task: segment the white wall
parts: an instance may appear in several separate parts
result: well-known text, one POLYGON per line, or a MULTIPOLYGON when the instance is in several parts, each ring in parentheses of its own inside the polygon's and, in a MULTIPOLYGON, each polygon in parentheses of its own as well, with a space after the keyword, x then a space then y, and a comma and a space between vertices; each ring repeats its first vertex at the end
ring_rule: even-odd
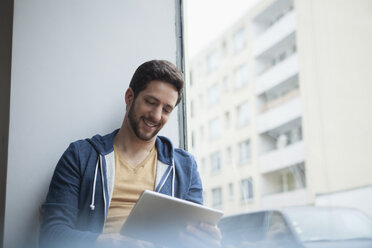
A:
MULTIPOLYGON (((35 247, 37 240, 38 218, 38 208, 44 201, 54 168, 59 158, 71 141, 92 136, 97 133, 105 134, 119 127, 122 121, 125 109, 124 94, 134 71, 141 63, 151 59, 165 59, 180 64, 178 38, 176 28, 180 21, 176 13, 179 9, 178 1, 174 0, 148 1, 144 0, 82 0, 78 1, 68 0, 61 1, 39 0, 14 0, 14 18, 9 140, 8 149, 6 202, 4 229, 4 247, 35 247)), ((163 134, 169 135, 178 146, 178 129, 177 112, 176 110, 163 134)))
POLYGON ((298 45, 300 90, 303 107, 303 128, 305 147, 308 188, 315 194, 324 194, 342 191, 371 185, 372 179, 372 155, 371 151, 372 143, 372 117, 371 112, 372 100, 371 96, 372 88, 372 76, 370 63, 372 55, 371 45, 372 41, 372 1, 366 0, 347 1, 331 0, 326 1, 318 0, 301 1, 295 1, 296 16, 298 27, 297 37, 298 45))

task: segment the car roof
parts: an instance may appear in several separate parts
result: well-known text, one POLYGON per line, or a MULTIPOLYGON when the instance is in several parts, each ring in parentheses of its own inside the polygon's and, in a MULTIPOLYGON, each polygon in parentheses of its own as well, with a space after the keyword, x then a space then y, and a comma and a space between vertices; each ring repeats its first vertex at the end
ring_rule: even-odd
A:
POLYGON ((298 210, 304 210, 308 211, 315 210, 315 211, 320 210, 342 210, 361 211, 357 209, 349 207, 344 207, 324 206, 310 206, 306 205, 308 206, 295 206, 279 208, 271 208, 259 210, 247 211, 239 213, 231 214, 223 216, 223 218, 221 219, 232 218, 237 217, 249 214, 267 213, 272 212, 279 212, 285 215, 288 212, 293 210, 297 211, 298 210))

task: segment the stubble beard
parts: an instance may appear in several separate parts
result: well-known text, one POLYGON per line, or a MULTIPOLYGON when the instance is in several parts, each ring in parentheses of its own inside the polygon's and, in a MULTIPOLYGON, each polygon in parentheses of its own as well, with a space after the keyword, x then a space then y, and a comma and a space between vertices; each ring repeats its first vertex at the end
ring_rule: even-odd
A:
POLYGON ((128 116, 129 124, 133 131, 137 137, 138 138, 144 141, 149 141, 155 137, 159 132, 161 128, 159 127, 153 131, 150 135, 146 135, 142 134, 141 133, 139 130, 139 123, 143 117, 141 117, 137 122, 136 117, 136 115, 134 109, 135 99, 133 103, 130 107, 128 112, 128 116))

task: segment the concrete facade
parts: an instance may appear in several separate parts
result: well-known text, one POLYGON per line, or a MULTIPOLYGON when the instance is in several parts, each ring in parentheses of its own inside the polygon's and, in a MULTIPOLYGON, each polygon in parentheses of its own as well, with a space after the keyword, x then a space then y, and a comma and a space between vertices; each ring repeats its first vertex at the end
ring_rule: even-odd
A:
MULTIPOLYGON (((370 97, 372 76, 368 71, 369 59, 372 54, 368 44, 372 44, 372 4, 368 1, 320 1, 262 0, 244 16, 192 60, 190 64, 190 82, 188 86, 189 130, 190 150, 197 157, 204 183, 207 206, 223 209, 227 214, 250 210, 300 205, 313 205, 325 201, 319 199, 336 192, 372 186, 372 131, 368 128, 372 123, 372 117, 369 113, 372 102, 370 97)), ((357 205, 365 211, 369 205, 360 198, 357 205)))

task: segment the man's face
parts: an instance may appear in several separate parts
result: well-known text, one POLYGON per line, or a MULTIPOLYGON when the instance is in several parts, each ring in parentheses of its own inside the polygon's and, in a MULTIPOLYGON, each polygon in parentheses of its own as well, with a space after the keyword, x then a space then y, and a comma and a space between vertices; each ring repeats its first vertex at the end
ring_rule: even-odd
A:
POLYGON ((172 85, 163 81, 154 80, 149 83, 145 90, 141 91, 135 99, 133 95, 128 101, 127 104, 129 104, 128 117, 129 125, 139 139, 146 141, 148 141, 155 137, 165 124, 176 105, 178 94, 176 88, 172 85))

